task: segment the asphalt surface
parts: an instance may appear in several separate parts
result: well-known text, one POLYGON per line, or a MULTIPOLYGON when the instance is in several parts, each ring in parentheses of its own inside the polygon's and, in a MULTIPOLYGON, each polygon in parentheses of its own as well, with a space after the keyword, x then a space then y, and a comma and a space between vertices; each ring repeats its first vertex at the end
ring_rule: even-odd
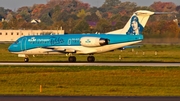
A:
POLYGON ((166 66, 173 67, 171 66, 178 67, 180 66, 180 63, 14 63, 10 62, 12 63, 0 63, 0 65, 12 65, 10 66, 14 65, 27 66, 31 65, 35 66, 33 65, 42 66, 155 66, 159 67, 163 66, 162 67, 166 66))
POLYGON ((0 97, 0 101, 180 101, 180 97, 82 97, 84 96, 80 97, 44 97, 30 96, 32 97, 25 96, 9 97, 11 96, 7 97, 2 97, 4 96, 0 97))

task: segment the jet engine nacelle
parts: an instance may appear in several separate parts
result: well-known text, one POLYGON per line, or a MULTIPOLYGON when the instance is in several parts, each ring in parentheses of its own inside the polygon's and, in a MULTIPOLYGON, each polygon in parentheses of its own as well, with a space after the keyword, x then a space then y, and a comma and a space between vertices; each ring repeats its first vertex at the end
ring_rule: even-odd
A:
POLYGON ((108 45, 109 41, 108 39, 95 37, 84 37, 80 39, 80 43, 82 46, 89 47, 96 47, 101 46, 108 45))

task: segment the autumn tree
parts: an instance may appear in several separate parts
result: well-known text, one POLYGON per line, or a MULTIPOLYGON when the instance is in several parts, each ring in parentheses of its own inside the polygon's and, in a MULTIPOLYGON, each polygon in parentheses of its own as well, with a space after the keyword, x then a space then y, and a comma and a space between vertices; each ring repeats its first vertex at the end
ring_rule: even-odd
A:
POLYGON ((154 2, 151 6, 150 4, 150 8, 154 9, 154 11, 163 12, 170 12, 175 11, 176 7, 176 5, 172 2, 165 2, 157 1, 159 2, 154 2))
POLYGON ((62 10, 67 12, 70 13, 75 13, 76 11, 76 14, 79 10, 84 9, 85 9, 85 10, 90 8, 90 5, 87 3, 83 3, 82 1, 78 0, 49 0, 47 4, 49 6, 52 8, 56 6, 60 6, 60 10, 61 8, 62 10))
POLYGON ((120 0, 105 0, 105 1, 101 8, 104 8, 106 10, 104 11, 113 10, 111 9, 119 5, 121 2, 120 0))
POLYGON ((6 17, 6 13, 7 13, 5 9, 2 7, 0 7, 0 21, 1 19, 6 17))
POLYGON ((92 13, 92 14, 85 17, 86 22, 87 21, 91 21, 98 22, 99 21, 99 17, 95 14, 97 13, 92 13))
MULTIPOLYGON (((28 22, 32 21, 31 20, 31 9, 29 7, 25 6, 26 7, 22 7, 17 10, 17 12, 19 15, 20 16, 25 20, 28 22)), ((17 17, 17 19, 18 19, 18 18, 17 17)))
POLYGON ((0 29, 3 29, 3 24, 4 23, 0 22, 0 29))
POLYGON ((31 15, 33 19, 37 19, 40 18, 41 14, 42 16, 44 12, 41 11, 46 11, 45 8, 46 10, 46 5, 44 4, 35 4, 34 6, 33 4, 31 15))
POLYGON ((120 3, 121 4, 117 7, 119 11, 119 12, 126 11, 126 14, 132 14, 133 11, 134 13, 135 9, 136 11, 137 5, 135 2, 131 2, 127 1, 128 2, 124 2, 120 3))
POLYGON ((73 33, 90 33, 90 28, 88 23, 86 23, 88 22, 84 20, 80 20, 75 26, 73 29, 73 33))
POLYGON ((157 21, 159 22, 154 22, 148 23, 147 27, 145 27, 145 31, 142 33, 146 36, 144 37, 151 38, 178 38, 179 36, 179 28, 177 24, 175 22, 171 21, 157 21), (156 25, 156 27, 153 26, 156 25))
POLYGON ((49 26, 53 24, 53 22, 50 16, 49 17, 49 13, 46 13, 42 15, 40 19, 41 19, 42 22, 49 26))
POLYGON ((103 33, 111 31, 112 27, 111 24, 112 26, 111 22, 107 21, 109 20, 103 19, 99 19, 101 20, 97 23, 96 30, 97 31, 101 33, 103 33))
POLYGON ((54 22, 53 25, 52 24, 51 29, 56 30, 61 30, 59 29, 64 28, 65 24, 64 21, 60 20, 62 21, 54 22))
POLYGON ((79 21, 72 19, 74 18, 69 18, 65 23, 63 27, 63 28, 65 31, 65 33, 73 33, 73 30, 75 26, 78 22, 79 21))

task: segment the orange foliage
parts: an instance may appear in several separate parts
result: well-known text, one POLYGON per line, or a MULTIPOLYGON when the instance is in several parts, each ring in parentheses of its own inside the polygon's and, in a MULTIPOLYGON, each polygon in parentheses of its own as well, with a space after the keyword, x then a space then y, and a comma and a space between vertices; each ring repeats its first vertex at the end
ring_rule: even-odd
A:
POLYGON ((47 6, 52 7, 54 7, 58 5, 59 6, 67 11, 69 11, 69 9, 74 8, 77 10, 86 9, 90 8, 90 5, 87 3, 83 3, 82 1, 78 0, 49 0, 47 4, 47 6))
POLYGON ((174 38, 178 38, 179 34, 179 28, 177 24, 175 22, 171 21, 155 21, 157 22, 152 22, 148 23, 147 28, 150 30, 146 30, 148 31, 144 33, 148 33, 151 35, 149 36, 161 37, 159 38, 165 37, 174 38), (157 27, 154 27, 155 24, 157 27))
POLYGON ((150 7, 154 9, 156 11, 162 12, 167 11, 167 12, 171 11, 175 11, 176 7, 176 5, 172 2, 165 2, 157 1, 159 2, 154 2, 150 7))
POLYGON ((127 15, 127 12, 125 10, 121 10, 123 11, 119 12, 121 16, 123 16, 127 15))
POLYGON ((17 20, 22 19, 22 18, 21 14, 17 14, 16 17, 17 20))
POLYGON ((110 19, 110 17, 111 19, 113 14, 111 12, 107 12, 109 20, 110 19))
POLYGON ((1 21, 0 23, 0 29, 4 28, 3 27, 3 25, 1 21))
POLYGON ((31 13, 33 16, 37 14, 40 14, 42 10, 43 10, 48 7, 44 4, 37 4, 39 5, 35 5, 34 8, 31 13))

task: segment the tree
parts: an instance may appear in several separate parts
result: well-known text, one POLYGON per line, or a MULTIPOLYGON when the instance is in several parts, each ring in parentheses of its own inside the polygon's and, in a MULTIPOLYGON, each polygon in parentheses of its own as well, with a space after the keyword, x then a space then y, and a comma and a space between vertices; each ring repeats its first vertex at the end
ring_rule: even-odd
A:
POLYGON ((8 12, 6 19, 8 21, 12 20, 14 17, 13 12, 8 12))
POLYGON ((102 19, 102 16, 99 10, 98 11, 97 9, 96 14, 99 18, 100 19, 102 19))
MULTIPOLYGON (((104 4, 99 8, 99 11, 100 11, 104 13, 104 12, 112 12, 112 13, 115 13, 114 11, 116 10, 117 11, 118 9, 116 9, 121 4, 121 1, 120 0, 105 0, 104 4)), ((117 12, 116 13, 117 13, 117 12)))
POLYGON ((80 20, 75 26, 73 29, 73 33, 90 33, 90 28, 88 23, 86 23, 88 22, 84 20, 80 20))
POLYGON ((47 10, 49 13, 47 6, 48 5, 42 4, 35 4, 34 6, 33 4, 31 15, 33 19, 38 19, 43 15, 46 13, 47 13, 47 10))
POLYGON ((99 21, 99 17, 94 13, 92 13, 92 14, 85 17, 86 22, 87 21, 91 21, 98 22, 99 21))
POLYGON ((10 29, 10 28, 7 22, 2 22, 2 29, 10 29))
POLYGON ((40 19, 41 19, 42 22, 49 26, 53 24, 53 22, 51 18, 48 13, 46 13, 42 15, 40 19))
POLYGON ((59 29, 64 28, 65 24, 62 20, 54 23, 53 22, 53 26, 52 24, 51 29, 56 30, 61 30, 59 29))
POLYGON ((0 22, 0 29, 3 29, 3 24, 4 23, 0 22))
POLYGON ((6 17, 6 10, 2 7, 0 7, 0 20, 1 20, 6 17))
POLYGON ((111 19, 111 22, 115 23, 115 25, 113 27, 114 30, 118 29, 123 28, 124 25, 122 17, 120 14, 118 14, 114 15, 111 19))
POLYGON ((134 12, 137 7, 137 4, 136 3, 127 1, 128 2, 122 2, 118 7, 119 12, 124 12, 124 10, 126 14, 132 14, 132 12, 134 12))
POLYGON ((170 12, 175 11, 176 7, 176 5, 172 2, 165 2, 157 1, 159 2, 155 2, 149 7, 155 10, 153 11, 164 12, 170 12))
MULTIPOLYGON (((32 21, 31 20, 31 11, 29 7, 25 6, 26 7, 22 7, 17 10, 17 12, 22 18, 28 22, 32 21)), ((18 18, 17 17, 17 19, 18 19, 18 18)))
POLYGON ((180 5, 176 7, 176 11, 179 12, 180 12, 180 5))
POLYGON ((86 15, 86 13, 84 9, 80 9, 82 10, 78 12, 80 13, 77 13, 77 17, 81 18, 82 20, 86 15))
POLYGON ((69 18, 65 23, 63 27, 63 28, 65 31, 65 33, 73 33, 73 30, 75 26, 78 22, 72 18, 69 18))
POLYGON ((97 23, 96 30, 97 31, 101 33, 103 33, 111 31, 112 25, 111 27, 111 23, 107 20, 105 19, 99 19, 101 20, 97 23))
POLYGON ((105 0, 104 4, 101 6, 104 8, 110 9, 114 7, 119 5, 121 2, 120 0, 105 0))

